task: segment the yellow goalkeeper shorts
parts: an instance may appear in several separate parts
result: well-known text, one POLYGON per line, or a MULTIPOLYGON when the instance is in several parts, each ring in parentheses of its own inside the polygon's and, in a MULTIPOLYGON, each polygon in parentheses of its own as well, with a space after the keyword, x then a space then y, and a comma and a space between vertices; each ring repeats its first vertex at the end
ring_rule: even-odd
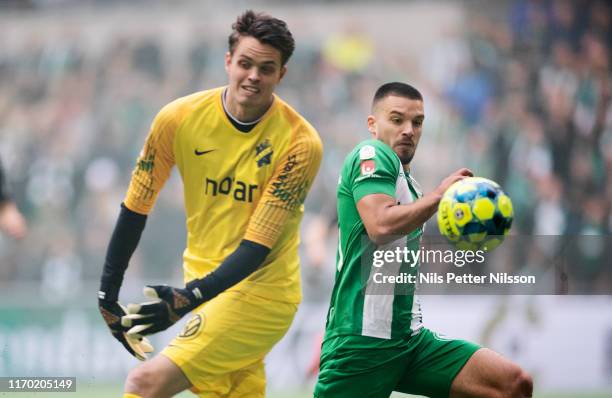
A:
POLYGON ((297 310, 297 304, 280 302, 234 291, 223 293, 196 309, 182 331, 161 353, 167 357, 181 369, 193 386, 192 391, 202 398, 232 397, 265 397, 265 373, 263 361, 265 356, 287 331, 297 310))

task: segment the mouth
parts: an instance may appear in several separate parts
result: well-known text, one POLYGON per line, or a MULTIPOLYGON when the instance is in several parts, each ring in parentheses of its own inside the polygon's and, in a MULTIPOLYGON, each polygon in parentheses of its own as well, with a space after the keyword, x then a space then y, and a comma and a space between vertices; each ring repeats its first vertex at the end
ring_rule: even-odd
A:
POLYGON ((258 87, 252 86, 242 85, 241 88, 246 91, 253 94, 258 94, 260 93, 260 89, 258 87))

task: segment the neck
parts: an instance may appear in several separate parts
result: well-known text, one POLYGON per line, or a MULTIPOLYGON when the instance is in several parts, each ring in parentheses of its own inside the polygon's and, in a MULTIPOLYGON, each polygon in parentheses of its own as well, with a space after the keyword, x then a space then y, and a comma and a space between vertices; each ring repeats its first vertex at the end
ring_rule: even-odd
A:
POLYGON ((407 173, 411 172, 410 171, 410 164, 402 164, 403 168, 403 170, 407 173))
POLYGON ((226 111, 228 112, 236 119, 240 122, 247 123, 255 121, 261 118, 271 106, 274 99, 273 95, 264 105, 255 107, 246 107, 236 102, 232 95, 230 86, 228 87, 223 94, 224 103, 226 111))

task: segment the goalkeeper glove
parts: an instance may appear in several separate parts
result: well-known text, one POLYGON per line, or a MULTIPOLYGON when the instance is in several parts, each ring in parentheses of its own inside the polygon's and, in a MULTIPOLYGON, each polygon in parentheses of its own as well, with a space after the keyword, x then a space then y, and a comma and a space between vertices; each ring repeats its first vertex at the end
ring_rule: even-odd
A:
POLYGON ((155 286, 146 286, 144 289, 144 295, 149 298, 153 299, 156 301, 128 305, 127 315, 123 316, 121 322, 122 326, 129 329, 127 333, 129 336, 134 335, 148 335, 165 330, 174 324, 186 314, 190 312, 203 302, 203 297, 199 288, 190 287, 189 283, 185 289, 176 288, 165 285, 155 286))
POLYGON ((121 318, 126 315, 126 310, 119 302, 100 299, 98 300, 99 310, 103 318, 110 330, 112 334, 126 349, 133 356, 142 361, 146 360, 148 358, 147 354, 153 351, 153 347, 147 338, 145 338, 137 334, 131 334, 129 335, 126 333, 127 329, 121 325, 121 318))

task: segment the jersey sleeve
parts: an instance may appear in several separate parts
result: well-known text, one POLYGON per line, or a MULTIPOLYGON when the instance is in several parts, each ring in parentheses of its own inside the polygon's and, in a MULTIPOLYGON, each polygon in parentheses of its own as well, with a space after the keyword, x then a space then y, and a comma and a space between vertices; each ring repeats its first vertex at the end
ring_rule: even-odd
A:
POLYGON ((154 119, 142 150, 137 160, 131 179, 124 203, 127 208, 138 213, 147 215, 152 209, 160 191, 170 175, 171 170, 175 162, 173 148, 173 143, 178 125, 178 117, 172 104, 163 108, 154 119))
POLYGON ((371 141, 356 150, 350 160, 352 169, 349 175, 353 181, 349 181, 355 204, 365 196, 371 194, 385 194, 394 197, 396 192, 396 186, 399 169, 399 161, 390 148, 382 143, 371 141))
POLYGON ((296 136, 291 145, 286 156, 277 168, 265 189, 262 197, 251 218, 244 238, 270 248, 274 246, 281 233, 286 222, 295 212, 299 211, 316 176, 322 159, 322 144, 314 129, 303 128, 296 136))

